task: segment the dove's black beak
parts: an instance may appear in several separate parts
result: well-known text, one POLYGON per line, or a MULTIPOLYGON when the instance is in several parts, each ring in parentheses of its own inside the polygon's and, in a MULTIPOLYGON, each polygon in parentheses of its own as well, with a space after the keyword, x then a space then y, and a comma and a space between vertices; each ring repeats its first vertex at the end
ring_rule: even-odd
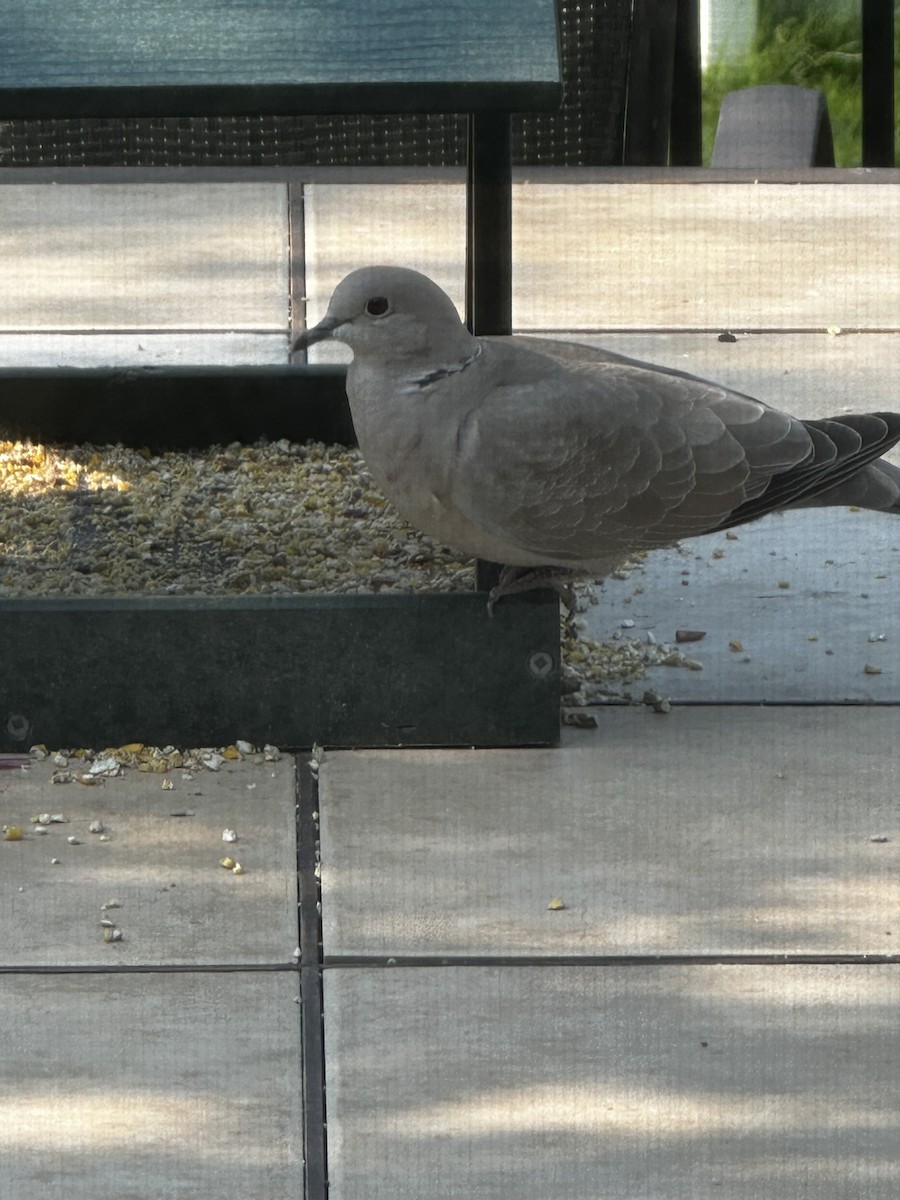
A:
POLYGON ((295 340, 292 347, 292 353, 305 349, 314 344, 331 336, 334 330, 342 323, 336 316, 326 316, 319 324, 301 333, 295 340))

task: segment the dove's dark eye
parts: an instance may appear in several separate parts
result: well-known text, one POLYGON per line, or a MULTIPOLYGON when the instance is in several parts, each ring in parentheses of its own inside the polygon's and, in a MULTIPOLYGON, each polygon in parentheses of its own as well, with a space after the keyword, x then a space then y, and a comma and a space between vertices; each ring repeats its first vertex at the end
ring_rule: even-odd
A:
POLYGON ((382 315, 387 311, 389 306, 387 298, 383 297, 374 297, 367 301, 365 308, 366 313, 373 316, 378 316, 382 315))

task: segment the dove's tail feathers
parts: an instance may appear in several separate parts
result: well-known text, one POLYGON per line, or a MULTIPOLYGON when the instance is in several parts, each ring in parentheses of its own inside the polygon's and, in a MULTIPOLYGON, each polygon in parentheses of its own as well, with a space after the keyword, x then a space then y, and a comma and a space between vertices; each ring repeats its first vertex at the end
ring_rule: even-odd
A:
POLYGON ((900 467, 883 461, 876 461, 863 468, 844 483, 813 500, 811 504, 824 505, 849 505, 900 515, 900 467))
POLYGON ((900 440, 900 414, 890 413, 850 414, 832 418, 802 422, 811 439, 810 451, 803 460, 786 471, 774 474, 763 492, 737 507, 717 528, 724 529, 751 521, 769 512, 795 506, 852 505, 900 513, 900 470, 890 464, 875 461, 900 440))

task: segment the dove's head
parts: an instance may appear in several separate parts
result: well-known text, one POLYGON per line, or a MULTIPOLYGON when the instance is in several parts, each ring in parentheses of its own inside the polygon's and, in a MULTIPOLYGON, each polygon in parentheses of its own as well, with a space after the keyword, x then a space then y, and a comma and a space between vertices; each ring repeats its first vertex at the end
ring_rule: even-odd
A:
POLYGON ((415 359, 427 361, 450 362, 472 353, 473 339, 463 324, 450 298, 427 276, 407 268, 375 266, 359 269, 346 276, 333 292, 325 317, 318 324, 299 336, 293 346, 295 351, 331 336, 353 348, 355 358, 387 362, 394 359, 415 359))

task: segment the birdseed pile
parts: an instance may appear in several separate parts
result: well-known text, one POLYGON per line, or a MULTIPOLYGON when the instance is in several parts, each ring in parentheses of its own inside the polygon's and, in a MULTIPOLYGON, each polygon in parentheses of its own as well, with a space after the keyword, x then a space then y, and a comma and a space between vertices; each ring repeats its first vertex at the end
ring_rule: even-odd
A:
MULTIPOLYGON (((56 447, 40 443, 0 441, 0 597, 148 595, 334 594, 468 591, 473 588, 473 565, 407 525, 374 486, 357 449, 283 440, 254 446, 240 444, 158 454, 117 446, 56 447)), ((616 696, 615 686, 641 678, 648 664, 693 665, 680 650, 623 637, 606 644, 584 638, 577 615, 565 621, 563 631, 566 704, 596 703, 616 696)), ((590 587, 577 588, 582 607, 592 600, 590 587)))

